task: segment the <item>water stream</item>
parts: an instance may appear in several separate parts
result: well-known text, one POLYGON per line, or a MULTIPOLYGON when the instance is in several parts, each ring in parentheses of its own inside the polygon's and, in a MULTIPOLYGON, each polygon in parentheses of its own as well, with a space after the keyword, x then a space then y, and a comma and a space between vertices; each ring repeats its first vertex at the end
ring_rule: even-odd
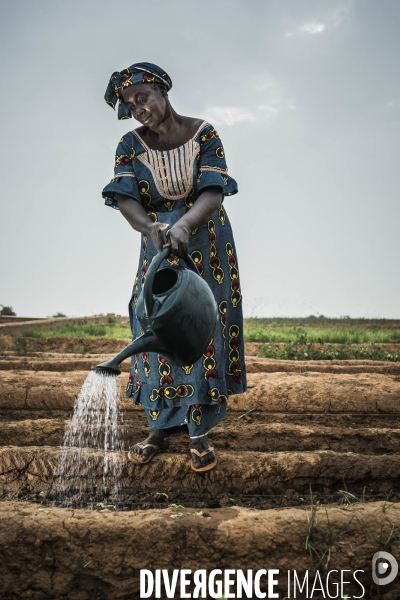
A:
POLYGON ((52 499, 63 506, 80 506, 95 507, 99 503, 116 505, 120 496, 123 459, 123 442, 121 428, 119 424, 119 409, 120 387, 119 378, 111 375, 102 375, 92 371, 87 377, 75 401, 73 415, 66 427, 59 465, 55 474, 55 481, 50 494, 52 499))

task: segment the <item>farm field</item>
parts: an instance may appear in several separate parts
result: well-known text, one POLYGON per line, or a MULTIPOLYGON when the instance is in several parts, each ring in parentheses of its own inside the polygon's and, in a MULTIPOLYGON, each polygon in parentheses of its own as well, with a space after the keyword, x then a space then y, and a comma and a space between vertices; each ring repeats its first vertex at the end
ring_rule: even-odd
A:
MULTIPOLYGON (((265 357, 265 344, 309 344, 309 340, 290 338, 294 329, 307 331, 344 329, 340 322, 330 325, 300 321, 255 323, 248 321, 246 351, 249 388, 245 394, 231 397, 226 419, 209 435, 220 459, 216 470, 202 475, 191 472, 185 437, 172 437, 170 450, 143 467, 124 462, 122 500, 118 510, 102 505, 95 510, 57 507, 45 499, 60 455, 60 444, 77 395, 90 367, 114 355, 129 339, 129 329, 110 325, 106 335, 79 331, 52 335, 0 336, 0 485, 2 518, 0 528, 2 598, 62 599, 75 600, 139 598, 139 569, 256 569, 280 568, 279 589, 281 599, 287 595, 286 576, 288 569, 325 575, 332 569, 365 570, 359 577, 366 590, 364 598, 394 600, 400 596, 399 579, 379 589, 371 583, 371 558, 379 548, 400 556, 400 362, 392 359, 351 358, 323 360, 265 357), (265 330, 264 335, 279 332, 275 341, 258 340, 250 333, 252 326, 265 330)), ((141 409, 121 398, 121 429, 126 449, 146 436, 146 421, 141 409)), ((374 322, 346 324, 347 329, 365 330, 369 335, 392 331, 392 337, 385 338, 386 352, 395 356, 400 322, 388 322, 376 328, 374 322)), ((348 596, 359 596, 362 590, 352 582, 344 588, 348 596)), ((120 380, 124 389, 130 364, 125 362, 120 380)), ((354 338, 345 345, 361 346, 354 338)), ((332 339, 325 344, 343 344, 332 339)))
MULTIPOLYGON (((328 319, 324 317, 309 317, 302 319, 259 319, 253 318, 245 319, 245 342, 259 344, 258 352, 261 357, 285 360, 302 360, 363 359, 400 362, 400 320, 372 319, 328 319)), ((96 324, 88 322, 54 325, 50 331, 44 331, 34 327, 26 329, 20 336, 10 341, 8 348, 14 348, 20 356, 29 350, 40 350, 43 345, 42 340, 50 338, 79 338, 83 340, 78 351, 85 352, 88 345, 86 339, 126 339, 131 335, 128 320, 116 322, 111 315, 109 323, 96 324)), ((60 341, 54 340, 55 347, 59 348, 60 341)), ((47 348, 50 342, 44 342, 47 348)))
MULTIPOLYGON (((295 341, 301 333, 305 333, 310 342, 339 343, 400 343, 400 320, 378 319, 335 319, 310 317, 294 319, 283 319, 249 318, 245 319, 245 337, 247 342, 282 342, 295 341)), ((32 328, 27 329, 24 333, 24 337, 103 337, 120 338, 129 337, 130 333, 128 318, 121 322, 115 322, 111 315, 109 323, 97 324, 86 322, 63 325, 55 325, 51 331, 40 331, 32 322, 32 328)))

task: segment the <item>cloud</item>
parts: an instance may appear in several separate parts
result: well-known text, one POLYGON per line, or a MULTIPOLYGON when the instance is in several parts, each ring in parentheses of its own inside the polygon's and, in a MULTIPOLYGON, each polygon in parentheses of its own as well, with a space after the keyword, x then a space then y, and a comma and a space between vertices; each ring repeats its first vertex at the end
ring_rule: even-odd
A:
POLYGON ((303 34, 308 34, 313 35, 323 33, 326 29, 326 24, 313 21, 309 21, 311 22, 306 22, 298 26, 294 31, 290 32, 286 32, 286 37, 292 37, 296 36, 303 34))
POLYGON ((386 102, 385 105, 388 108, 396 108, 400 106, 400 98, 392 98, 392 99, 386 102))
POLYGON ((293 101, 287 98, 283 89, 268 75, 264 74, 253 78, 251 86, 255 93, 251 93, 251 101, 245 106, 216 106, 208 107, 203 111, 208 121, 216 125, 222 124, 231 126, 241 122, 263 122, 276 117, 281 113, 285 111, 291 111, 295 109, 295 105, 293 101))
POLYGON ((219 106, 209 107, 205 109, 204 113, 208 121, 216 125, 224 124, 230 126, 240 122, 249 122, 264 121, 277 116, 284 110, 295 110, 295 105, 289 101, 285 106, 283 105, 265 104, 250 108, 226 106, 223 107, 219 106))
POLYGON ((322 23, 310 22, 301 25, 300 27, 300 31, 306 33, 307 33, 312 35, 321 33, 326 30, 326 25, 322 23))
POLYGON ((207 115, 209 121, 216 124, 221 124, 232 125, 239 122, 244 121, 256 121, 257 119, 254 111, 245 108, 235 107, 222 107, 216 106, 214 107, 210 107, 205 110, 205 114, 207 115))
POLYGON ((352 7, 352 1, 349 1, 346 5, 337 8, 332 14, 329 19, 330 27, 336 27, 349 18, 352 7))
POLYGON ((338 7, 331 13, 324 16, 325 18, 309 20, 297 25, 291 30, 286 32, 285 35, 288 38, 310 35, 317 35, 325 33, 337 27, 345 21, 349 16, 353 4, 352 0, 350 0, 342 6, 338 7))

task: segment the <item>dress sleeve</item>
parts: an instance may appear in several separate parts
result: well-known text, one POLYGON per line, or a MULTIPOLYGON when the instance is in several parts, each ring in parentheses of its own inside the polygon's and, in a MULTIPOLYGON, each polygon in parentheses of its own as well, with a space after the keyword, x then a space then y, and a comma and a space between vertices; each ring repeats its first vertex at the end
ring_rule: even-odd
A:
POLYGON ((197 196, 207 187, 216 186, 221 187, 224 196, 229 196, 238 192, 238 187, 236 181, 228 175, 228 170, 225 158, 224 150, 218 133, 212 125, 209 125, 200 132, 200 151, 198 157, 198 162, 196 188, 197 196))
POLYGON ((140 196, 136 176, 133 165, 135 154, 135 149, 133 143, 132 134, 128 133, 120 140, 116 150, 114 170, 114 177, 108 185, 103 189, 102 194, 106 205, 119 210, 118 204, 116 198, 116 193, 124 194, 131 197, 140 202, 140 196))

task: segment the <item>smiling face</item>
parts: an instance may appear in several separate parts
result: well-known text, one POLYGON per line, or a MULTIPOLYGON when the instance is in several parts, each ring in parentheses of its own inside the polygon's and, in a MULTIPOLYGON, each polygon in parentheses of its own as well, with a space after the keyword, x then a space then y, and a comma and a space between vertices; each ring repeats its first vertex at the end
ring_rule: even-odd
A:
POLYGON ((127 87, 123 90, 122 94, 124 101, 131 110, 132 116, 143 125, 148 127, 153 130, 156 130, 166 117, 168 112, 169 102, 165 89, 151 84, 136 84, 127 87))

